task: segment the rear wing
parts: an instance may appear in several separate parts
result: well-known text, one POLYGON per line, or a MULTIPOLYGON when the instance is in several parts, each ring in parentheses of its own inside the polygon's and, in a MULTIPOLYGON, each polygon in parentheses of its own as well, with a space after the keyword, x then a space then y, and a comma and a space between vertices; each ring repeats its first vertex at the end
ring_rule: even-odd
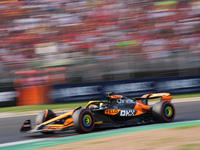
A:
POLYGON ((171 102, 173 96, 170 95, 170 93, 149 93, 151 94, 146 94, 141 97, 137 98, 134 99, 137 101, 141 100, 143 104, 148 105, 148 99, 152 99, 161 98, 160 101, 167 101, 171 102))

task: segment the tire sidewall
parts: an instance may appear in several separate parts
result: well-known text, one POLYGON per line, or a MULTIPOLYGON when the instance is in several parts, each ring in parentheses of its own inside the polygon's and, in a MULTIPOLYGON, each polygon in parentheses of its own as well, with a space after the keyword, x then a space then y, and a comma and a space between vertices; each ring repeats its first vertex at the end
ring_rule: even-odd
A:
POLYGON ((174 120, 175 114, 175 110, 172 104, 168 102, 164 103, 162 106, 161 113, 163 118, 166 122, 170 122, 174 120), (167 106, 171 107, 172 111, 172 115, 169 117, 168 118, 165 114, 165 110, 167 106))
MULTIPOLYGON (((38 125, 56 116, 54 112, 50 109, 46 109, 45 111, 40 112, 37 116, 35 120, 36 125, 38 125)), ((41 131, 41 133, 46 134, 52 134, 56 131, 41 131)))
POLYGON ((38 125, 44 122, 45 121, 45 117, 46 111, 43 111, 39 113, 36 117, 35 121, 36 125, 38 125))
POLYGON ((73 115, 74 127, 77 132, 81 133, 85 133, 90 132, 94 129, 94 125, 95 119, 93 113, 89 110, 85 109, 82 109, 75 111, 73 115), (88 126, 84 124, 84 117, 87 117, 89 120, 91 124, 87 127, 88 126))
POLYGON ((175 116, 175 109, 172 103, 171 103, 167 101, 162 101, 157 103, 153 106, 152 111, 152 115, 154 120, 158 122, 172 122, 174 120, 175 116), (166 106, 167 107, 169 106, 170 107, 172 112, 171 112, 172 114, 169 118, 165 113, 166 106))
POLYGON ((37 125, 38 125, 54 117, 55 117, 55 113, 50 109, 46 109, 46 110, 41 112, 37 115, 35 120, 36 124, 37 125))

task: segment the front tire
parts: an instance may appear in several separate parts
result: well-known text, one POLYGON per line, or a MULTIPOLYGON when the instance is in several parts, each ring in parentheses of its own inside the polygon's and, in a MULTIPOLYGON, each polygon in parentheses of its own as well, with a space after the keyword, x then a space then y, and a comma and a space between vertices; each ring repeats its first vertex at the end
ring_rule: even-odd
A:
POLYGON ((175 109, 172 103, 171 103, 167 101, 162 101, 157 103, 153 106, 152 113, 153 117, 155 121, 164 123, 165 122, 172 122, 174 120, 175 116, 175 109))
POLYGON ((80 110, 76 110, 74 113, 72 117, 73 117, 73 121, 75 130, 79 133, 86 133, 90 132, 94 129, 94 125, 95 119, 93 114, 90 110, 86 109, 78 109, 80 110))
POLYGON ((42 123, 55 117, 56 116, 54 112, 50 109, 46 109, 45 111, 40 112, 37 116, 35 120, 36 125, 38 125, 42 123))
MULTIPOLYGON (((46 109, 45 111, 40 112, 37 116, 35 120, 36 125, 38 125, 42 123, 55 117, 56 117, 55 113, 50 109, 46 109)), ((46 132, 42 132, 40 133, 47 134, 51 134, 55 132, 53 131, 44 131, 46 132)))

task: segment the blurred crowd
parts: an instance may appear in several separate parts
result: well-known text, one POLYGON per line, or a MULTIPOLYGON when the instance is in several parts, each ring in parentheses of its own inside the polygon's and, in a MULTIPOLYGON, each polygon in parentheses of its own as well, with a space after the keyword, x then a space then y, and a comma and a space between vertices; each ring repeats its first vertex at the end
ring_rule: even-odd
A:
POLYGON ((120 60, 123 55, 145 54, 141 61, 152 59, 169 57, 175 53, 186 51, 190 53, 200 53, 200 0, 0 0, 0 63, 7 65, 12 69, 23 68, 33 68, 63 66, 72 66, 80 64, 78 60, 84 58, 95 58, 95 62, 106 62, 120 60))

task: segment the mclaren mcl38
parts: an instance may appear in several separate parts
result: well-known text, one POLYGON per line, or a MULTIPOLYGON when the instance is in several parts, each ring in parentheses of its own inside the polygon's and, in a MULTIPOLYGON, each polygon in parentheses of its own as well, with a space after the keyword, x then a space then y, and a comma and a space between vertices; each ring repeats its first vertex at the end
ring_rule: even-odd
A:
POLYGON ((89 101, 87 105, 84 108, 80 107, 75 108, 73 111, 67 112, 60 115, 56 115, 52 110, 48 109, 38 114, 35 121, 35 126, 32 130, 31 124, 31 120, 26 120, 22 126, 20 132, 31 132, 29 133, 39 132, 45 134, 53 133, 57 131, 64 131, 74 129, 79 133, 85 133, 90 132, 96 129, 103 128, 110 128, 128 126, 153 123, 173 122, 175 115, 175 109, 172 103, 171 104, 172 96, 168 93, 160 93, 152 94, 152 93, 144 95, 140 97, 136 97, 132 99, 122 95, 116 95, 112 92, 107 94, 106 101, 89 101), (160 100, 153 105, 148 105, 149 99, 154 99, 159 98, 160 100))

